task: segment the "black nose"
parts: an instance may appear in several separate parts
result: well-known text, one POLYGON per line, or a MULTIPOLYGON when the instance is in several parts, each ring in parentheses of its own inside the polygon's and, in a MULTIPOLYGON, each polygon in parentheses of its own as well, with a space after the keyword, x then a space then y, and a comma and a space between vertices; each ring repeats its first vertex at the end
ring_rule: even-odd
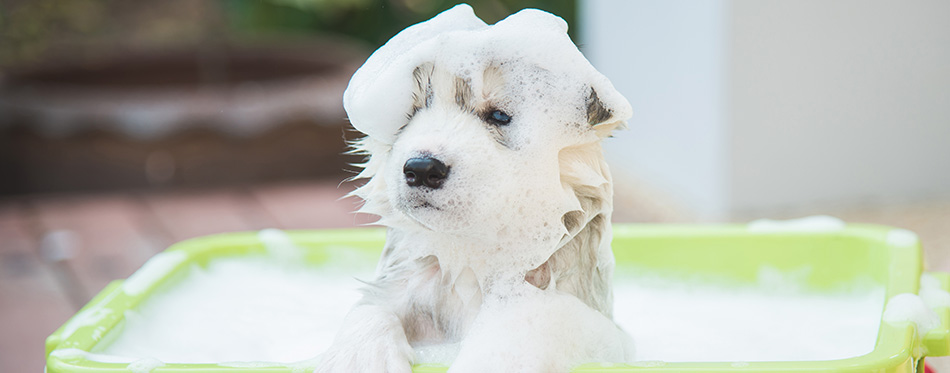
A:
POLYGON ((437 159, 426 156, 408 159, 404 166, 404 174, 407 184, 412 187, 416 187, 424 185, 431 188, 436 189, 441 187, 448 175, 449 169, 445 164, 437 159))

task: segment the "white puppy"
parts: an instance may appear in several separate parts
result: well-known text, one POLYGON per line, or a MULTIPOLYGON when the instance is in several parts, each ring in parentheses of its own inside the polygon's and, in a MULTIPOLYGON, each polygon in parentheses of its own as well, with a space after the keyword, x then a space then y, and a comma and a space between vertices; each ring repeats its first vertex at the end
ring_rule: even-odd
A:
POLYGON ((611 178, 599 143, 631 115, 629 104, 584 58, 567 36, 564 20, 539 10, 523 10, 490 27, 476 17, 467 5, 459 5, 430 20, 405 29, 376 51, 353 77, 343 100, 353 127, 368 135, 354 147, 369 157, 359 177, 369 181, 353 193, 366 200, 361 211, 381 216, 380 223, 389 227, 387 242, 374 279, 365 290, 365 297, 352 309, 318 371, 410 372, 414 347, 444 343, 462 344, 451 371, 564 371, 576 364, 591 361, 623 361, 629 347, 625 335, 612 323, 611 178))

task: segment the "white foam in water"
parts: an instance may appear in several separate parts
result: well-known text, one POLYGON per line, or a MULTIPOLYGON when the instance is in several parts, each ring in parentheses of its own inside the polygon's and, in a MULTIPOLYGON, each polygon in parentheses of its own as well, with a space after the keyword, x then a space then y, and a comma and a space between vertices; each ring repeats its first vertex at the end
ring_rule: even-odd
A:
POLYGON ((216 259, 205 269, 194 266, 182 281, 166 291, 158 292, 136 310, 127 312, 123 332, 99 354, 156 359, 162 362, 185 363, 251 362, 257 361, 291 363, 314 358, 330 345, 339 322, 360 295, 356 289, 362 284, 353 277, 371 278, 372 268, 367 265, 361 274, 348 271, 317 270, 261 257, 216 259))
MULTIPOLYGON (((272 366, 276 363, 287 365, 316 358, 329 346, 341 321, 353 303, 359 299, 358 283, 349 272, 296 267, 260 258, 216 259, 207 269, 193 268, 180 283, 152 297, 136 311, 128 312, 123 331, 112 343, 87 357, 98 361, 127 361, 150 367, 160 363, 224 363, 229 366, 272 366)), ((883 288, 859 286, 849 292, 811 293, 794 290, 795 286, 742 287, 650 275, 620 278, 615 284, 615 321, 632 335, 636 361, 690 362, 695 361, 742 362, 751 361, 802 361, 837 359, 863 355, 873 350, 884 305, 883 288)), ((552 309, 564 318, 571 318, 580 302, 542 296, 535 302, 526 301, 509 307, 552 309)), ((417 347, 418 363, 451 363, 460 351, 457 344, 417 347)), ((507 317, 492 317, 492 325, 475 328, 485 339, 523 327, 514 312, 507 317)), ((900 307, 892 298, 886 318, 893 321, 917 321, 926 307, 900 307)), ((577 320, 579 327, 600 336, 617 334, 605 333, 605 325, 577 320)), ((603 359, 616 362, 617 354, 605 350, 603 359)), ((932 327, 926 317, 920 327, 932 327)), ((577 339, 584 333, 562 336, 577 339)), ((610 347, 621 342, 604 340, 610 347)), ((565 327, 565 334, 577 333, 565 327)), ((794 281, 800 276, 792 275, 789 280, 794 281)))
POLYGON ((173 268, 181 263, 187 258, 185 253, 181 251, 168 251, 157 254, 151 258, 122 284, 122 288, 125 293, 133 296, 139 294, 150 287, 173 268))
POLYGON ((786 280, 793 283, 776 285, 773 271, 759 271, 770 274, 770 282, 755 286, 728 285, 706 280, 685 280, 654 276, 623 278, 615 282, 615 321, 633 336, 637 361, 691 362, 812 361, 856 357, 873 351, 877 336, 884 302, 884 288, 858 284, 852 290, 827 293, 806 292, 796 280, 800 277, 793 272, 786 280))

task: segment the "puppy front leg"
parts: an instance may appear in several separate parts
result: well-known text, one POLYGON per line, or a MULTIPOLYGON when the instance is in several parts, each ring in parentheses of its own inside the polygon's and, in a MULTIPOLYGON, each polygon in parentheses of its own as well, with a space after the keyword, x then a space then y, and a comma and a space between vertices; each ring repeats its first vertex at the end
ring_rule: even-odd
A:
POLYGON ((409 344, 403 327, 397 315, 386 307, 373 304, 359 304, 347 314, 331 348, 325 353, 322 361, 316 372, 324 373, 339 372, 378 372, 407 373, 411 372, 411 362, 413 358, 413 350, 409 344))

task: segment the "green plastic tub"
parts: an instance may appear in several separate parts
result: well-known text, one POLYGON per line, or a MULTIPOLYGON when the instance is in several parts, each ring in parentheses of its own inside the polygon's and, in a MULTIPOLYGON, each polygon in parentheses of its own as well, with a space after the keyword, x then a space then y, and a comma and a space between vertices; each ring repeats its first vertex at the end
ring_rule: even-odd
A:
MULTIPOLYGON (((615 225, 613 247, 619 276, 634 267, 703 275, 722 276, 742 282, 754 282, 760 268, 767 266, 789 271, 806 266, 812 268, 806 286, 819 290, 830 289, 858 278, 869 278, 886 289, 886 299, 901 293, 918 293, 923 266, 919 243, 904 231, 882 226, 856 225, 825 231, 751 231, 744 225, 714 226, 676 225, 615 225), (905 239, 893 239, 896 233, 905 239)), ((107 363, 88 360, 79 352, 89 351, 122 321, 124 311, 135 307, 163 284, 174 280, 176 273, 196 264, 203 265, 218 257, 264 253, 265 249, 255 231, 209 236, 182 242, 157 255, 127 280, 114 281, 46 340, 47 371, 51 373, 80 372, 132 372, 128 363, 107 363)), ((804 371, 840 372, 923 372, 923 357, 950 355, 950 309, 937 309, 942 326, 920 337, 913 323, 881 323, 875 349, 867 355, 840 360, 792 362, 708 363, 590 364, 577 367, 576 372, 717 372, 734 371, 781 372, 804 371)), ((305 261, 318 265, 346 250, 345 257, 374 262, 383 248, 385 233, 380 228, 319 231, 292 231, 287 233, 295 244, 305 249, 305 261)), ((155 368, 152 372, 293 372, 293 367, 230 367, 213 364, 170 364, 155 368)), ((931 273, 945 290, 950 288, 950 275, 943 273, 931 273)), ((417 372, 445 372, 445 366, 420 365, 413 369, 417 372)))

